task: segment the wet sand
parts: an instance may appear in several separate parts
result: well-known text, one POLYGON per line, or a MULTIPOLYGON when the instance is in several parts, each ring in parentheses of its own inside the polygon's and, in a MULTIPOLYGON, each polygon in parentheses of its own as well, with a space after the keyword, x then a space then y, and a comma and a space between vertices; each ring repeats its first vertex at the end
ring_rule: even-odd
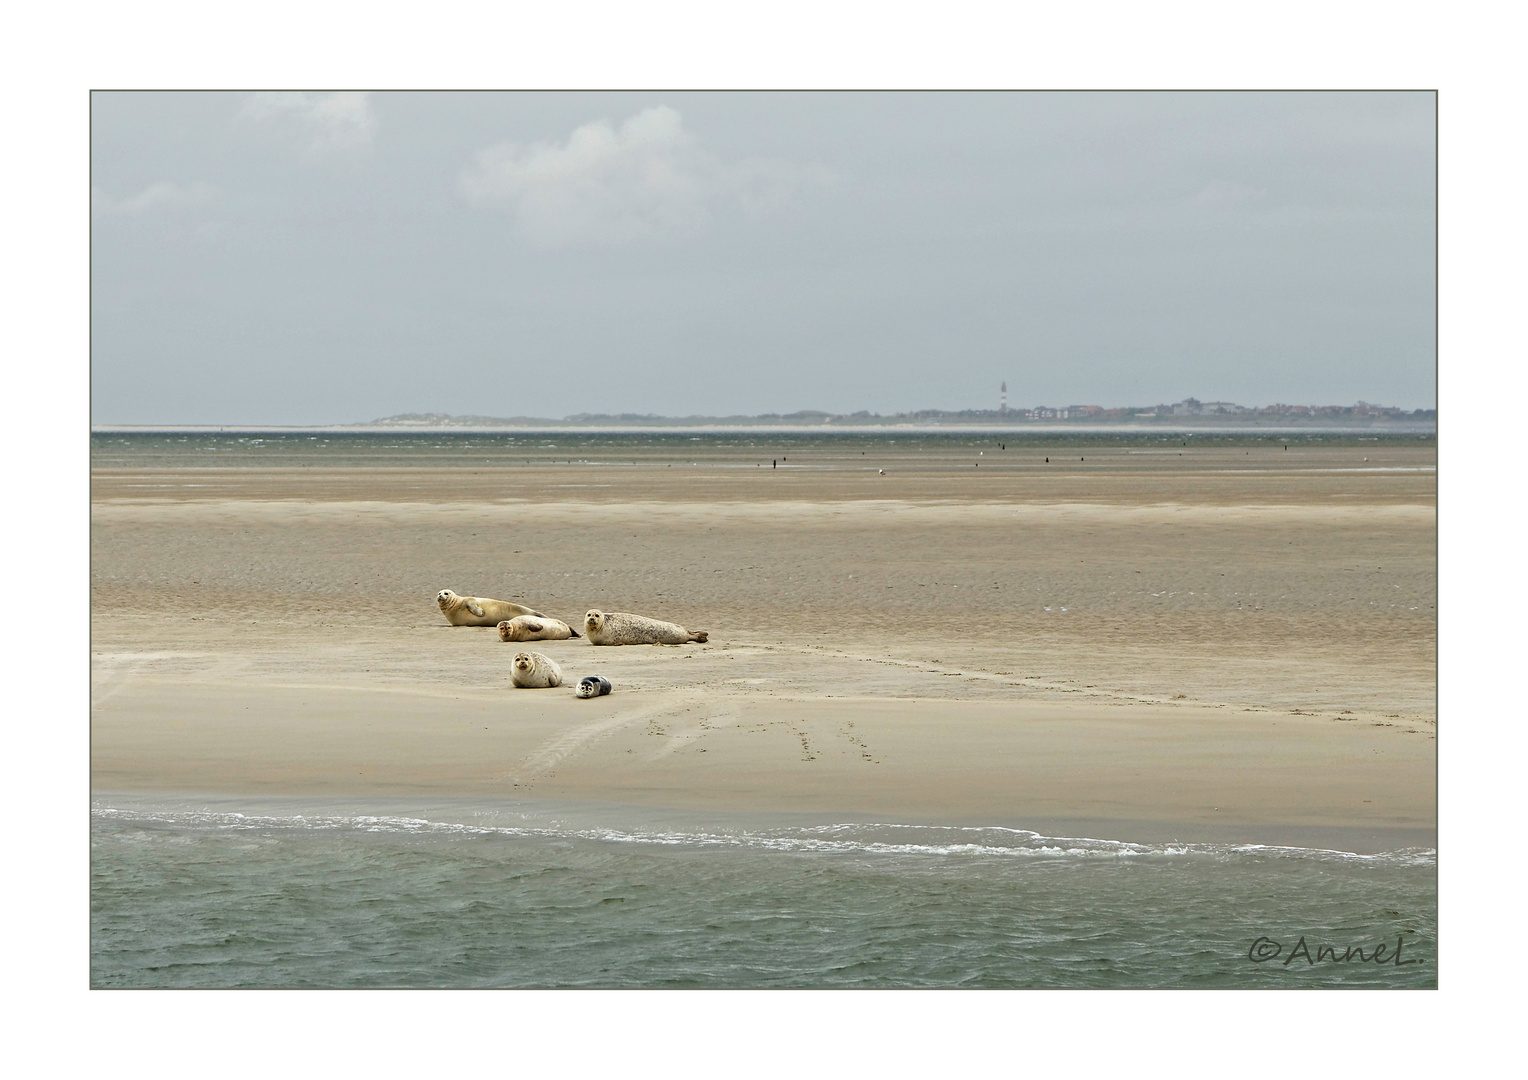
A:
POLYGON ((1075 460, 1032 447, 914 453, 890 449, 794 451, 782 469, 740 447, 634 452, 623 462, 544 453, 525 464, 360 467, 96 468, 92 494, 92 784, 94 791, 375 796, 413 794, 571 798, 650 806, 993 824, 1089 822, 1121 839, 1216 838, 1270 841, 1339 833, 1430 843, 1435 816, 1436 456, 1431 443, 1328 447, 1079 448, 1075 460), (510 646, 489 629, 447 627, 432 598, 442 588, 531 604, 576 626, 587 607, 641 612, 710 631, 705 646, 596 648, 581 641, 539 643, 570 675, 607 674, 617 692, 597 700, 509 687, 510 646))

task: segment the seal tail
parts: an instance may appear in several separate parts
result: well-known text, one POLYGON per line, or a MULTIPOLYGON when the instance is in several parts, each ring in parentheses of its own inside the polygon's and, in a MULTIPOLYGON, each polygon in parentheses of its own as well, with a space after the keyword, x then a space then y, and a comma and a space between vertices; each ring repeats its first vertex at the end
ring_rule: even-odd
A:
POLYGON ((696 643, 706 643, 708 639, 708 631, 696 631, 691 633, 689 640, 696 643))
POLYGON ((570 633, 570 638, 581 638, 584 636, 577 631, 569 627, 570 633))

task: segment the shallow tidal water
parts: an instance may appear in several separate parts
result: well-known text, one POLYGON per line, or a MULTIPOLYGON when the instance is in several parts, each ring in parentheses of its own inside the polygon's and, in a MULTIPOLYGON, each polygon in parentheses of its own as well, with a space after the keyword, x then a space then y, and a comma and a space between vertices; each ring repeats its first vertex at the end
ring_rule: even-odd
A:
POLYGON ((882 988, 1333 987, 1422 988, 1436 986, 1437 874, 1435 851, 1414 849, 1369 855, 1310 849, 1202 844, 1131 844, 1097 839, 1048 837, 1020 829, 668 817, 611 808, 541 804, 349 804, 288 799, 169 801, 98 797, 92 809, 91 984, 95 987, 499 987, 882 988))

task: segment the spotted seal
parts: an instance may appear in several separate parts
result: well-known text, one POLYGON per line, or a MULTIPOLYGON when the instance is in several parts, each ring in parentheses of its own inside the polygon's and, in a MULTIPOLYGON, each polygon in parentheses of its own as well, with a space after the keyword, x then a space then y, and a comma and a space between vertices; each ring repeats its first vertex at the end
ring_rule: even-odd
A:
POLYGON ((449 589, 443 589, 437 595, 437 602, 441 611, 452 625, 494 627, 500 622, 524 615, 546 618, 543 613, 523 605, 493 599, 458 595, 449 589))
POLYGON ((602 676, 587 676, 580 680, 575 692, 578 698, 590 698, 605 695, 612 692, 612 685, 608 679, 602 676))
POLYGON ((661 644, 684 644, 690 642, 705 643, 709 637, 706 631, 691 632, 679 625, 628 613, 604 612, 592 608, 586 613, 585 628, 590 643, 594 645, 661 644))
POLYGON ((514 642, 544 640, 563 640, 583 637, 578 632, 571 629, 567 624, 555 619, 521 615, 497 624, 499 639, 504 642, 514 642))
POLYGON ((518 688, 546 688, 559 686, 562 682, 562 673, 558 664, 550 658, 539 652, 522 652, 515 656, 512 666, 512 684, 518 688))

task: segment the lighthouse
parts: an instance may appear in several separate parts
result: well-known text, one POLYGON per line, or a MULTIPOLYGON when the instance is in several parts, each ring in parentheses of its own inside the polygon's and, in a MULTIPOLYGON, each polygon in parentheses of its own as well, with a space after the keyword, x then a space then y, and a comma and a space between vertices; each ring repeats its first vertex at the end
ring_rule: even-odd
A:
POLYGON ((1006 381, 1002 381, 1000 389, 1001 390, 1000 405, 1000 413, 1007 413, 1006 381))

